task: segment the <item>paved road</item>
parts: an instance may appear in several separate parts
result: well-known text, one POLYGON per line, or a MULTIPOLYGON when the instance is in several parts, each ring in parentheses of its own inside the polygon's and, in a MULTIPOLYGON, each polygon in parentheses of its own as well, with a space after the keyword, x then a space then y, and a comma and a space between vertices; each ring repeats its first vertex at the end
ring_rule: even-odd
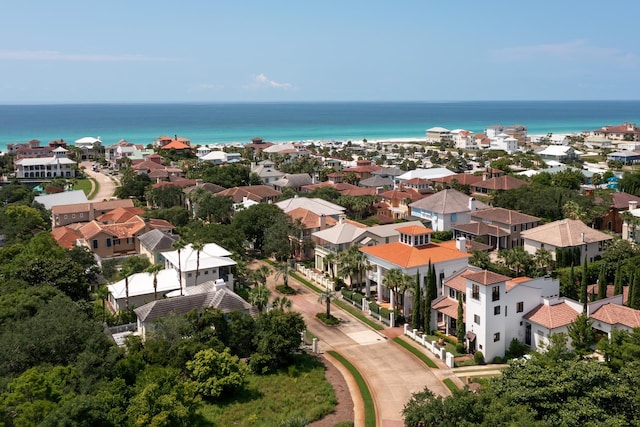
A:
POLYGON ((115 191, 116 185, 109 175, 104 174, 100 172, 94 172, 91 168, 93 162, 83 162, 79 165, 85 167, 84 172, 90 177, 96 180, 99 185, 99 190, 90 200, 99 201, 107 200, 113 196, 115 191))
MULTIPOLYGON (((436 394, 444 396, 451 394, 441 381, 444 376, 455 378, 441 363, 442 369, 430 369, 416 357, 389 339, 401 332, 400 328, 387 329, 381 333, 373 330, 333 304, 330 312, 343 321, 339 327, 328 327, 315 318, 316 313, 325 311, 325 305, 318 301, 318 295, 290 277, 289 284, 298 290, 298 294, 290 297, 295 310, 301 312, 310 332, 319 338, 319 350, 324 353, 328 350, 334 350, 350 361, 363 376, 369 387, 375 402, 377 425, 382 427, 403 426, 401 411, 412 394, 423 390, 426 386, 436 394)), ((355 426, 363 425, 362 413, 359 409, 356 397, 360 394, 350 374, 346 376, 356 408, 355 426)), ((275 283, 272 275, 267 284, 273 287, 275 283)))

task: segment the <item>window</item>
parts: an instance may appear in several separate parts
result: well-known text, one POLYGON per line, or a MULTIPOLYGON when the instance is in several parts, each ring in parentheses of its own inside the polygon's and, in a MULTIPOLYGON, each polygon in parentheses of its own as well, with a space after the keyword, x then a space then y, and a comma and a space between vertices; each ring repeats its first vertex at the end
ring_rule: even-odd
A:
POLYGON ((452 223, 456 223, 457 221, 457 213, 452 213, 451 216, 451 221, 452 223))
POLYGON ((500 313, 500 306, 498 305, 499 306, 495 306, 494 309, 494 315, 499 315, 500 313))
POLYGON ((500 333, 495 333, 494 336, 493 341, 494 339, 494 342, 500 341, 500 333))
POLYGON ((75 217, 75 214, 72 214, 72 219, 76 218, 75 217))
POLYGON ((68 219, 68 215, 65 214, 64 217, 64 219, 68 219))
POLYGON ((523 302, 518 302, 517 305, 516 312, 519 313, 523 312, 524 310, 523 302))
POLYGON ((120 239, 114 239, 113 242, 114 246, 119 245, 120 245, 120 239))
POLYGON ((83 215, 85 214, 81 213, 79 215, 80 218, 83 218, 83 215))
POLYGON ((192 273, 188 273, 187 276, 188 277, 192 277, 192 273))
POLYGON ((493 287, 492 288, 492 301, 499 301, 500 299, 500 288, 499 286, 495 286, 493 287))
POLYGON ((449 297, 454 298, 456 298, 456 292, 453 288, 449 288, 449 297))
POLYGON ((479 326, 480 324, 480 316, 478 315, 474 315, 474 323, 478 324, 479 326))
POLYGON ((111 247, 112 246, 112 242, 111 238, 107 238, 106 241, 106 245, 107 247, 111 247))
POLYGON ((479 285, 475 284, 473 284, 472 287, 472 298, 476 300, 479 300, 479 285))
POLYGON ((208 275, 209 273, 208 269, 207 271, 206 269, 204 272, 205 275, 208 275))
POLYGON ((93 249, 97 249, 98 247, 98 242, 95 238, 92 243, 93 249))

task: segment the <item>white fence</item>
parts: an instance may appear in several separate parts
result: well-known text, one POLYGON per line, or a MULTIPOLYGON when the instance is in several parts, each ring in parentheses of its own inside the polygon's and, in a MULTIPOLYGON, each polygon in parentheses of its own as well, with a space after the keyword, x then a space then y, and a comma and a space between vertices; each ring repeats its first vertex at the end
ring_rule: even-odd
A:
POLYGON ((430 351, 444 361, 449 368, 455 368, 454 355, 451 353, 446 351, 444 347, 439 347, 436 341, 429 342, 427 339, 427 335, 425 334, 419 335, 417 329, 409 330, 409 324, 404 323, 404 334, 428 349, 430 351))
POLYGON ((323 273, 316 273, 313 269, 307 268, 300 264, 297 264, 297 271, 303 274, 306 278, 310 279, 326 288, 327 288, 333 291, 335 290, 335 286, 334 281, 330 278, 326 277, 323 273))

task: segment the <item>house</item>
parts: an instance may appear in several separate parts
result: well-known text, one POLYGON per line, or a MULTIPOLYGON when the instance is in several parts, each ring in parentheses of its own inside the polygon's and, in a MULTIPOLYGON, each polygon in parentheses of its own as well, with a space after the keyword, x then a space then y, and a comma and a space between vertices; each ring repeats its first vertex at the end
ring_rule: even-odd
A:
POLYGON ((229 189, 225 189, 214 194, 217 196, 224 197, 226 196, 231 198, 235 204, 239 204, 246 200, 251 200, 257 203, 274 203, 281 194, 281 192, 267 185, 253 185, 251 186, 246 186, 234 187, 229 189))
POLYGON ((416 178, 424 179, 428 181, 433 179, 440 178, 451 175, 455 175, 455 173, 446 168, 431 168, 429 169, 417 169, 410 171, 408 171, 401 175, 395 176, 395 183, 396 187, 400 186, 406 181, 416 178))
POLYGON ((180 290, 180 283, 177 271, 173 269, 165 269, 158 272, 156 278, 156 286, 154 289, 154 274, 146 272, 134 274, 108 286, 109 293, 108 302, 112 310, 116 312, 123 311, 129 308, 139 307, 157 299, 163 299, 170 291, 180 290))
POLYGON ((558 260, 558 252, 561 250, 576 250, 580 252, 580 259, 582 264, 586 258, 589 263, 601 257, 608 241, 614 238, 607 234, 589 227, 579 220, 563 219, 539 226, 528 230, 522 231, 521 235, 524 241, 524 250, 533 256, 539 248, 543 248, 551 252, 553 260, 558 260))
POLYGON ((567 145, 549 145, 544 149, 536 153, 545 161, 553 160, 559 162, 567 162, 574 161, 579 159, 582 153, 576 150, 572 147, 567 145))
POLYGON ((140 255, 146 257, 153 264, 157 264, 164 263, 164 259, 161 254, 166 251, 173 250, 173 245, 178 239, 178 237, 154 228, 138 237, 139 243, 139 251, 140 255))
POLYGON ((622 295, 615 295, 617 296, 596 301, 588 304, 588 314, 594 328, 602 333, 606 333, 610 340, 613 330, 621 330, 631 332, 636 328, 640 328, 640 310, 638 310, 622 305, 622 295))
POLYGON ((559 293, 559 280, 543 277, 534 279, 526 277, 512 278, 469 266, 444 280, 442 294, 432 302, 432 326, 437 326, 439 330, 450 335, 456 334, 458 298, 462 296, 467 348, 471 352, 482 351, 486 360, 490 361, 495 357, 504 357, 513 338, 526 342, 527 327, 522 321, 524 315, 532 310, 546 298, 557 297, 559 293))
POLYGON ((452 138, 451 131, 445 128, 441 127, 433 127, 426 130, 426 142, 431 143, 450 142, 452 138))
POLYGON ((468 223, 470 219, 469 213, 488 208, 489 206, 465 194, 453 189, 446 189, 417 201, 410 204, 411 214, 413 217, 431 221, 432 228, 436 231, 449 231, 453 225, 463 223, 468 223))
POLYGON ((86 160, 96 158, 99 152, 98 150, 102 143, 100 136, 96 138, 92 137, 84 137, 74 141, 75 146, 81 150, 81 160, 86 160))
POLYGON ((421 194, 426 195, 432 194, 435 192, 432 188, 431 183, 434 181, 418 177, 406 180, 397 186, 397 188, 408 189, 413 190, 421 194))
POLYGON ((233 290, 233 281, 232 268, 237 263, 230 257, 232 253, 214 243, 208 243, 203 246, 202 250, 198 251, 194 250, 192 244, 187 245, 184 249, 163 252, 164 264, 166 269, 173 269, 180 272, 183 291, 189 287, 201 284, 207 281, 221 279, 227 282, 229 288, 233 290))
MULTIPOLYGON (((374 246, 380 244, 385 244, 399 241, 400 234, 397 230, 402 227, 422 225, 420 221, 413 221, 368 227, 363 224, 346 219, 342 219, 334 226, 318 231, 312 233, 312 239, 315 244, 314 250, 315 256, 315 267, 316 269, 330 274, 333 269, 332 277, 337 274, 336 264, 327 262, 327 257, 331 254, 335 256, 355 245, 362 246, 374 246)), ((349 278, 344 278, 347 283, 349 278)))
POLYGON ((34 201, 43 205, 47 210, 51 210, 55 206, 65 205, 70 204, 76 204, 87 203, 89 202, 84 191, 80 190, 73 190, 64 192, 47 195, 35 196, 34 201))
POLYGON ((598 136, 604 137, 610 139, 619 140, 623 140, 627 139, 632 140, 640 140, 640 129, 635 123, 625 122, 619 125, 609 126, 604 126, 601 128, 593 131, 593 135, 598 136))
POLYGON ((67 150, 59 146, 53 150, 51 156, 43 157, 37 157, 31 158, 27 157, 15 160, 14 165, 17 179, 34 178, 75 178, 77 163, 67 157, 67 150))
POLYGON ((380 170, 383 167, 376 165, 372 164, 372 160, 356 160, 356 166, 342 169, 344 174, 352 173, 356 176, 358 181, 370 178, 372 177, 373 172, 380 170))
POLYGON ((137 319, 138 333, 144 341, 148 332, 154 330, 154 322, 171 314, 182 315, 194 311, 200 312, 205 309, 218 309, 225 313, 234 312, 253 313, 251 305, 231 290, 225 286, 223 280, 205 282, 201 285, 192 287, 185 295, 163 299, 155 300, 134 309, 137 319))
MULTIPOLYGON (((364 253, 373 271, 366 277, 366 291, 368 295, 372 279, 376 285, 376 297, 379 305, 388 301, 391 309, 395 308, 395 296, 392 291, 383 286, 384 276, 390 269, 400 269, 403 273, 413 277, 419 276, 420 284, 424 284, 428 273, 428 266, 432 265, 435 270, 439 289, 444 279, 467 267, 470 255, 466 251, 466 242, 462 239, 458 241, 450 241, 439 244, 433 243, 431 239, 432 230, 421 225, 415 225, 396 228, 399 234, 399 241, 391 243, 361 247, 360 251, 364 253)), ((411 309, 413 302, 410 293, 405 293, 404 309, 406 313, 411 309)), ((391 319, 391 326, 395 326, 395 321, 391 319)))
MULTIPOLYGON (((619 234, 623 234, 623 218, 622 213, 626 211, 633 211, 638 208, 638 203, 640 203, 640 197, 624 192, 614 192, 612 195, 612 201, 609 211, 602 217, 595 220, 595 228, 604 231, 611 231, 619 234)), ((602 203, 602 199, 596 198, 595 202, 599 204, 602 203)), ((625 233, 628 237, 628 233, 625 233)))
POLYGON ((209 152, 203 155, 198 157, 199 162, 206 162, 210 163, 214 165, 219 165, 227 163, 228 160, 227 155, 223 150, 219 149, 220 150, 209 150, 209 152))
POLYGON ((324 215, 327 217, 331 217, 336 220, 338 220, 345 215, 345 208, 341 206, 319 198, 296 197, 289 199, 274 203, 286 213, 297 208, 304 208, 309 210, 318 215, 324 215))
POLYGON ((441 186, 442 189, 448 188, 452 188, 459 189, 462 185, 462 187, 466 187, 470 190, 473 185, 483 180, 483 176, 466 173, 458 173, 451 175, 432 179, 431 184, 435 187, 441 186))
POLYGON ((640 228, 640 221, 635 218, 640 218, 640 208, 638 208, 638 203, 634 200, 630 200, 628 212, 625 214, 626 218, 623 218, 622 229, 622 238, 632 242, 636 243, 640 242, 640 233, 637 232, 640 228))
MULTIPOLYGON (((128 209, 132 212, 130 209, 134 209, 134 205, 132 199, 118 199, 99 202, 90 202, 88 201, 80 203, 62 204, 56 204, 50 208, 52 216, 52 228, 69 225, 69 224, 83 222, 89 222, 116 209, 128 209)), ((139 214, 144 211, 138 209, 134 214, 139 214)))
POLYGON ((256 164, 252 164, 251 173, 255 173, 262 181, 263 185, 273 186, 273 182, 281 179, 285 174, 275 168, 275 163, 270 160, 264 160, 256 164))
POLYGON ((184 195, 185 195, 184 199, 186 208, 195 216, 199 208, 198 202, 202 194, 207 193, 214 195, 220 192, 225 190, 225 188, 219 185, 211 183, 203 183, 202 180, 197 180, 194 186, 185 187, 183 190, 184 195))
POLYGON ((566 298, 545 298, 542 302, 522 317, 525 329, 524 336, 524 343, 534 349, 544 349, 549 343, 549 336, 553 334, 563 333, 567 334, 569 325, 578 317, 583 310, 583 304, 579 302, 566 298))
POLYGON ((301 173, 299 174, 287 174, 283 175, 280 179, 272 181, 271 184, 275 190, 282 192, 286 188, 290 188, 297 192, 301 191, 304 186, 312 184, 313 180, 309 174, 305 173, 301 173))
POLYGON ((244 144, 244 148, 247 148, 252 150, 257 153, 264 150, 265 149, 270 147, 275 144, 271 142, 265 142, 262 138, 258 137, 253 137, 250 143, 244 144))
POLYGON ((495 249, 511 249, 517 246, 521 246, 525 243, 521 236, 521 232, 536 227, 540 220, 540 218, 525 214, 512 210, 501 208, 490 208, 469 213, 470 222, 465 224, 456 224, 451 227, 454 232, 454 238, 460 237, 464 237, 469 240, 480 240, 484 243, 490 245, 495 249))
POLYGON ((607 161, 620 161, 624 165, 632 165, 640 162, 640 153, 633 151, 615 151, 607 154, 607 161))
POLYGON ((502 125, 496 125, 490 126, 486 128, 484 133, 487 137, 491 139, 495 138, 501 134, 504 134, 511 138, 518 140, 518 145, 522 145, 526 142, 527 136, 527 127, 523 125, 515 124, 513 125, 504 126, 502 125))
POLYGON ((310 259, 313 255, 313 245, 311 237, 314 232, 320 231, 337 224, 339 222, 332 217, 321 214, 319 215, 306 208, 299 207, 285 212, 291 219, 294 225, 300 229, 298 235, 292 236, 288 236, 294 249, 293 254, 294 258, 301 260, 310 259))
POLYGON ((510 175, 505 175, 496 177, 477 182, 472 187, 472 193, 487 194, 493 191, 506 191, 519 188, 525 185, 529 185, 529 182, 521 180, 510 175))
POLYGON ((378 215, 386 216, 394 220, 405 219, 411 215, 410 204, 419 200, 420 200, 426 196, 411 188, 404 188, 402 189, 392 189, 378 194, 377 216, 378 215))
POLYGON ((456 149, 470 150, 471 149, 477 149, 478 145, 476 144, 476 140, 473 133, 469 131, 462 129, 451 130, 452 140, 456 149))
POLYGON ((489 149, 494 150, 501 150, 511 154, 515 153, 518 149, 518 139, 511 137, 505 133, 500 133, 494 137, 490 138, 490 144, 489 149))

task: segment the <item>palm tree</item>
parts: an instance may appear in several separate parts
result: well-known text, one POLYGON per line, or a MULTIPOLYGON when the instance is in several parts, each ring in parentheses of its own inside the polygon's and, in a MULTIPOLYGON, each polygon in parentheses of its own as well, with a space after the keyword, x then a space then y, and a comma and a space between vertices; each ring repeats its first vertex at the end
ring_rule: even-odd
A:
POLYGON ((283 311, 291 309, 292 305, 292 301, 287 298, 283 296, 284 297, 277 297, 273 300, 272 305, 273 308, 276 309, 283 311))
POLYGON ((335 292, 331 291, 330 288, 326 288, 319 294, 319 298, 318 302, 327 304, 326 305, 326 318, 328 319, 332 317, 330 312, 331 302, 332 299, 335 298, 335 292))
POLYGON ((257 307, 258 310, 261 314, 268 302, 271 292, 266 286, 262 285, 258 285, 249 291, 248 300, 249 303, 257 307))
POLYGON ((196 262, 195 281, 195 285, 199 284, 198 283, 198 278, 200 273, 199 268, 200 258, 200 254, 203 248, 204 248, 204 244, 202 241, 196 240, 198 241, 194 241, 191 245, 192 249, 196 251, 196 262))
POLYGON ((542 273, 546 275, 551 268, 553 263, 552 255, 550 251, 544 248, 538 248, 534 255, 533 260, 536 266, 540 269, 542 273))
POLYGON ((362 283, 362 274, 369 266, 365 254, 359 250, 358 246, 355 245, 350 247, 347 251, 340 253, 339 258, 339 274, 343 276, 349 276, 350 282, 350 287, 353 288, 354 282, 354 276, 358 277, 358 283, 362 283))
POLYGON ((180 291, 180 295, 183 295, 182 271, 181 260, 181 252, 186 246, 186 242, 183 240, 178 240, 173 243, 172 247, 177 250, 178 258, 178 271, 179 277, 180 291))
POLYGON ((121 268, 120 273, 124 277, 125 283, 125 304, 126 310, 128 313, 129 309, 129 277, 132 273, 132 269, 128 266, 127 267, 126 265, 121 268))
POLYGON ((390 299, 393 303, 390 308, 393 311, 395 308, 395 295, 398 295, 402 293, 410 286, 413 280, 414 279, 404 273, 399 269, 391 269, 386 272, 383 278, 383 285, 389 289, 393 293, 394 297, 390 299))
POLYGON ((159 271, 163 270, 163 266, 159 264, 154 264, 149 267, 145 270, 153 275, 154 301, 157 300, 157 276, 159 272, 159 271))
POLYGON ((288 262, 285 261, 284 263, 279 263, 281 264, 276 265, 275 270, 276 268, 276 274, 275 279, 277 281, 281 275, 283 279, 284 288, 288 288, 289 287, 288 283, 288 279, 290 267, 288 262))
POLYGON ((106 319, 106 301, 109 295, 109 291, 107 286, 103 285, 101 285, 97 287, 96 292, 97 297, 101 299, 102 303, 102 309, 103 313, 102 318, 102 322, 104 323, 106 319))
POLYGON ((338 255, 335 253, 331 252, 324 257, 324 264, 327 266, 333 280, 335 277, 335 264, 337 264, 338 259, 338 255))
POLYGON ((263 286, 266 286, 267 279, 268 277, 272 272, 271 268, 266 265, 263 264, 251 273, 252 279, 257 283, 263 286))

